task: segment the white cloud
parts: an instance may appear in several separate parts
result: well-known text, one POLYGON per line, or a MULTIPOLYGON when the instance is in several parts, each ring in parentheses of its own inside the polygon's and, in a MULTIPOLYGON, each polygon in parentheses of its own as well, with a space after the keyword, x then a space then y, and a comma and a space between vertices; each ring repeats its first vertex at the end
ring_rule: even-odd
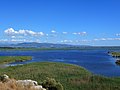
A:
POLYGON ((70 40, 61 40, 61 43, 72 43, 74 41, 70 40))
POLYGON ((36 42, 38 41, 34 41, 29 39, 10 39, 12 40, 7 40, 9 43, 9 41, 12 42, 36 42))
POLYGON ((110 39, 107 38, 96 38, 98 39, 94 39, 94 41, 105 41, 110 39))
POLYGON ((108 39, 106 38, 101 38, 100 40, 104 41, 108 39))
POLYGON ((54 30, 52 30, 51 33, 56 33, 56 31, 54 30))
POLYGON ((11 38, 16 38, 16 36, 11 36, 11 38))
POLYGON ((0 42, 4 42, 8 41, 8 39, 0 39, 0 42))
POLYGON ((75 35, 77 35, 77 33, 72 33, 75 35))
POLYGON ((84 32, 75 32, 72 34, 77 35, 86 35, 88 33, 84 32))
POLYGON ((77 43, 86 42, 91 42, 91 40, 88 40, 85 39, 81 40, 76 40, 73 42, 77 43))
POLYGON ((24 30, 20 30, 19 29, 18 34, 26 35, 26 31, 24 30))
POLYGON ((17 31, 12 28, 8 28, 8 29, 4 31, 4 33, 11 36, 12 34, 12 36, 15 35, 25 35, 25 36, 27 35, 30 36, 28 35, 33 36, 43 36, 45 34, 42 32, 35 32, 31 30, 19 30, 17 31))
POLYGON ((46 34, 46 36, 49 36, 49 34, 46 34))
POLYGON ((46 36, 53 37, 57 37, 58 35, 58 34, 55 30, 51 30, 51 33, 50 34, 46 34, 46 36))
POLYGON ((61 32, 64 34, 68 34, 68 32, 61 32))
POLYGON ((120 33, 119 33, 117 34, 116 35, 116 36, 120 36, 120 33))
POLYGON ((109 41, 114 40, 112 41, 116 40, 120 40, 120 38, 99 38, 97 39, 92 40, 95 41, 109 41))
POLYGON ((115 40, 120 40, 120 38, 115 38, 115 40))
POLYGON ((44 36, 44 33, 42 32, 38 32, 38 35, 44 36))
POLYGON ((11 36, 12 39, 21 39, 26 38, 24 36, 20 36, 14 35, 16 36, 11 36))
POLYGON ((13 42, 17 42, 19 40, 13 39, 10 40, 13 42))
POLYGON ((91 40, 81 40, 81 42, 91 42, 91 40))
POLYGON ((94 41, 99 41, 99 39, 94 39, 94 41))
POLYGON ((0 39, 0 42, 23 42, 24 40, 12 38, 13 39, 0 39))
POLYGON ((41 40, 37 39, 34 41, 40 43, 40 41, 41 40))
POLYGON ((63 40, 59 41, 62 43, 71 44, 77 44, 84 43, 88 43, 92 41, 90 40, 85 40, 87 39, 81 40, 69 40, 65 39, 67 40, 63 40))
POLYGON ((17 36, 17 38, 24 38, 24 36, 17 36))
POLYGON ((4 33, 10 35, 12 35, 16 33, 14 29, 12 28, 10 28, 6 30, 5 29, 4 33))

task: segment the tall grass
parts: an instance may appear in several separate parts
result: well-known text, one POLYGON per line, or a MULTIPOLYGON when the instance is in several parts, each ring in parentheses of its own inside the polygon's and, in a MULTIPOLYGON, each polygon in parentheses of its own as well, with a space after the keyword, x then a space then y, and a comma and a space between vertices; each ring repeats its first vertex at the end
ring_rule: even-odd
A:
POLYGON ((0 69, 0 74, 6 74, 12 77, 12 78, 19 79, 30 79, 38 81, 39 85, 40 84, 46 79, 46 77, 52 78, 56 78, 54 79, 59 82, 63 85, 64 89, 65 90, 120 90, 120 78, 110 78, 94 75, 83 68, 75 65, 59 63, 46 62, 43 62, 39 63, 33 63, 20 66, 11 67, 3 68, 0 69))

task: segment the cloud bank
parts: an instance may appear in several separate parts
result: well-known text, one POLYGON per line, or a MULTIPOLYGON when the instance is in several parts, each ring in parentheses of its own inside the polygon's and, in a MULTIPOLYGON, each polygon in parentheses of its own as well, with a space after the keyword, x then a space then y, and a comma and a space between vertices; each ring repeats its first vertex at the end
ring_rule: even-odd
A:
POLYGON ((23 30, 25 29, 16 30, 12 28, 7 28, 9 29, 4 30, 5 35, 8 37, 1 39, 0 38, 0 42, 38 42, 45 43, 43 42, 48 43, 55 43, 70 44, 87 44, 98 43, 99 41, 102 42, 107 41, 111 42, 116 41, 114 42, 119 41, 120 41, 120 38, 117 36, 120 36, 120 33, 115 34, 115 35, 113 33, 113 36, 109 37, 106 36, 104 37, 101 36, 97 38, 96 37, 92 37, 92 38, 89 36, 88 36, 87 32, 83 31, 85 32, 65 32, 67 31, 58 32, 54 30, 49 31, 45 33, 41 32, 36 32, 32 30, 23 30), (116 37, 114 36, 116 35, 116 37))
POLYGON ((31 30, 17 30, 19 31, 12 29, 14 28, 9 28, 3 32, 6 33, 4 34, 11 36, 15 35, 19 35, 28 36, 26 35, 31 36, 43 36, 45 34, 42 32, 35 32, 31 30))

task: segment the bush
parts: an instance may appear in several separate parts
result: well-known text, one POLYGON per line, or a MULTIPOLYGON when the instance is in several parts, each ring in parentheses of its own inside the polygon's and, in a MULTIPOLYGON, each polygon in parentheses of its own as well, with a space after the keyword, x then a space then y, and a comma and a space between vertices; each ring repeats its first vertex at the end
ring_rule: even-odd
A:
POLYGON ((63 88, 62 84, 58 82, 54 79, 50 78, 46 78, 46 80, 44 80, 42 84, 43 88, 46 88, 48 90, 63 90, 63 88))

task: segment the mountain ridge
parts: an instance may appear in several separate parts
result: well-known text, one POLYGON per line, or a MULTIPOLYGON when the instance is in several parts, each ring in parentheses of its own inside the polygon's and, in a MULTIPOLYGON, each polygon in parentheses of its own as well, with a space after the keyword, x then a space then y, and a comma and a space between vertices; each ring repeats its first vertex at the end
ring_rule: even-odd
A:
POLYGON ((83 45, 75 45, 67 44, 63 44, 49 43, 44 43, 30 42, 23 42, 23 43, 9 44, 1 44, 0 47, 19 47, 30 48, 28 47, 33 48, 64 48, 77 47, 89 47, 91 46, 83 45))

